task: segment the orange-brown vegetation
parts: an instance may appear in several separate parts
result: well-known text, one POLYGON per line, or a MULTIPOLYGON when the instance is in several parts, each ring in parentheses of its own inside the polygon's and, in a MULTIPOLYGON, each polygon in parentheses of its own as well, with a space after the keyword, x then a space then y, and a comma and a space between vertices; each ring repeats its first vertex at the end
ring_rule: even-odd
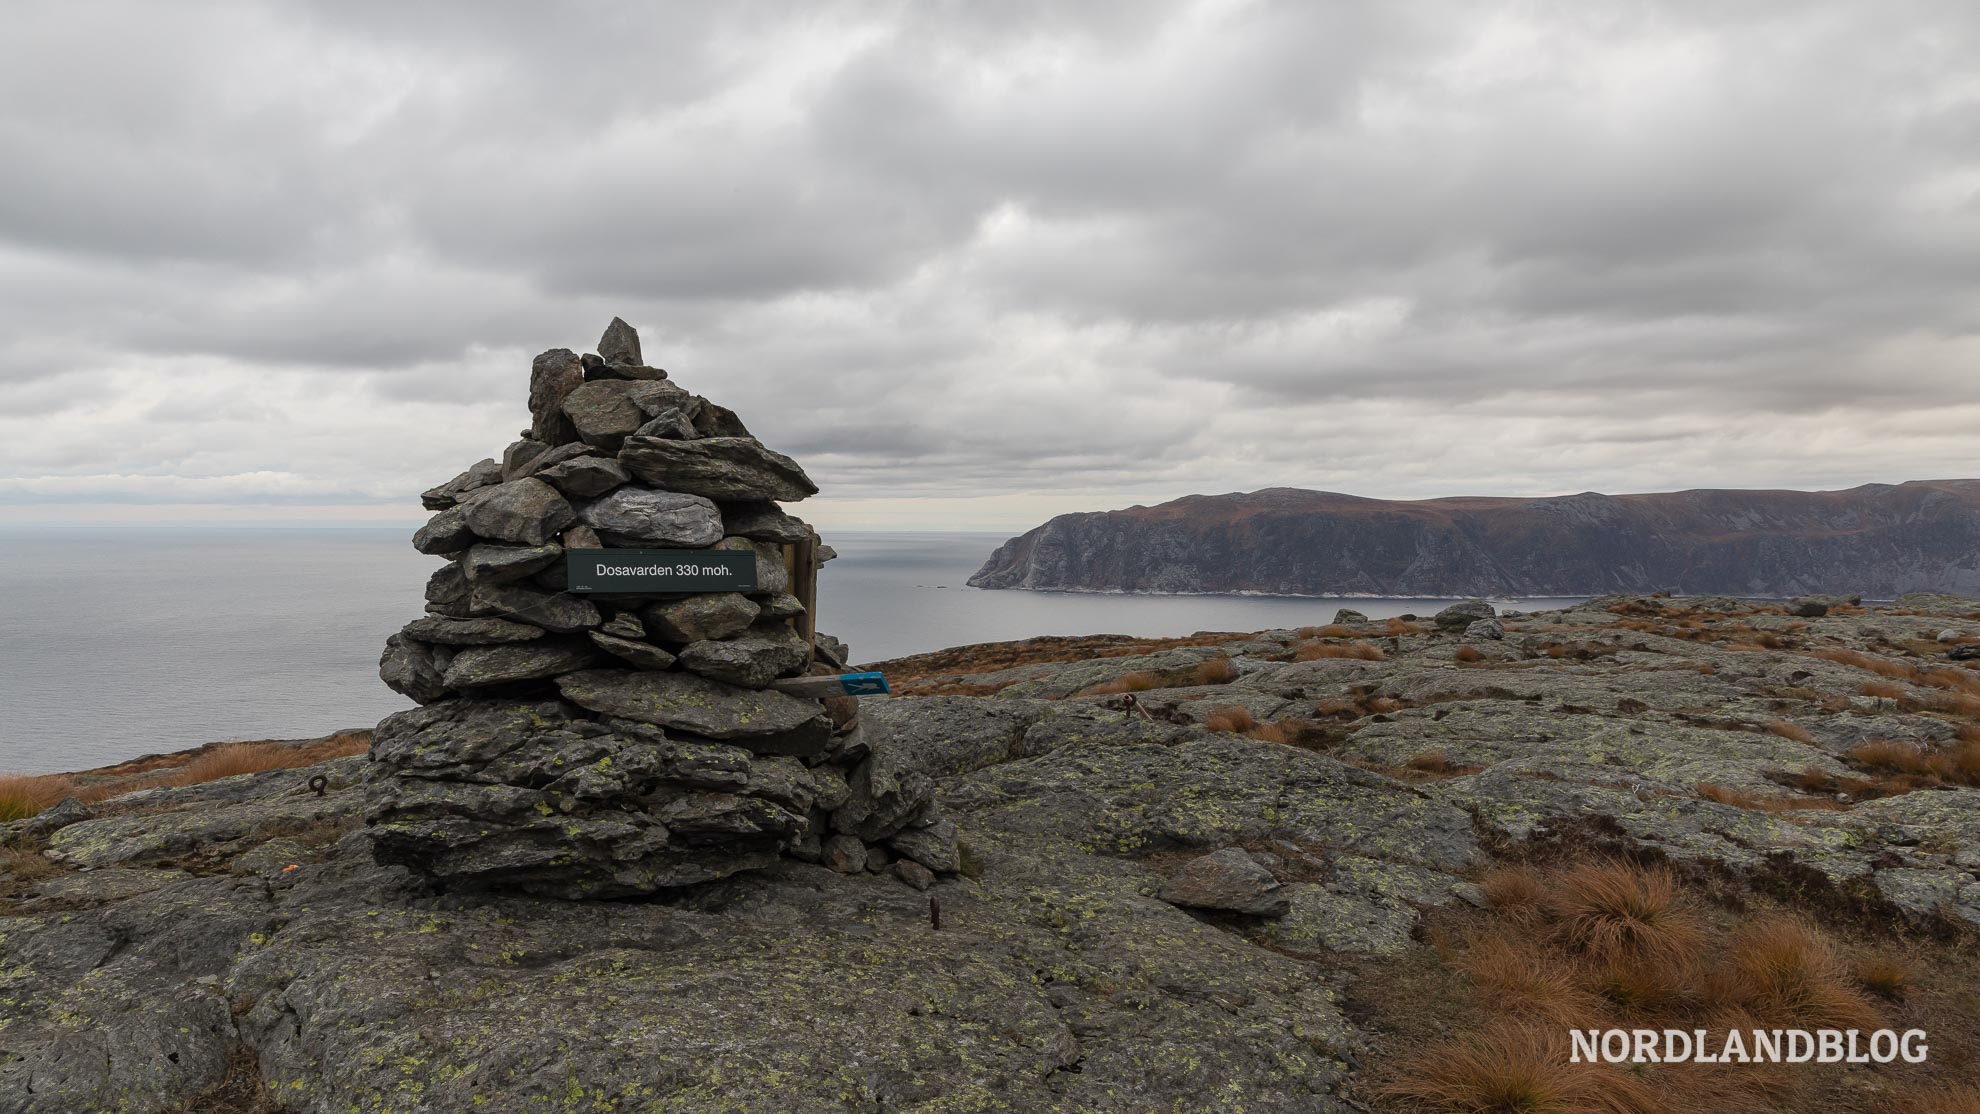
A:
POLYGON ((1766 724, 1766 730, 1775 735, 1796 742, 1807 744, 1811 744, 1815 741, 1811 733, 1798 724, 1784 720, 1775 720, 1766 724))
POLYGON ((1115 635, 1077 636, 1045 636, 1008 642, 975 644, 863 665, 863 669, 884 671, 896 688, 924 680, 995 671, 1025 665, 1089 660, 1099 658, 1142 655, 1179 647, 1216 646, 1253 637, 1249 632, 1204 632, 1180 638, 1144 638, 1115 635))
POLYGON ((1665 1110, 1643 1083, 1613 1065, 1570 1063, 1566 1032, 1559 1027, 1500 1022, 1478 1033, 1430 1048, 1404 1067, 1403 1078, 1385 1088, 1385 1093, 1435 1110, 1484 1114, 1649 1114, 1665 1110))
MULTIPOLYGON (((1880 1095, 1910 1096, 1898 1105, 1869 1107, 1908 1114, 1967 1114, 1965 1091, 1930 1091, 1935 1083, 1966 1078, 1970 991, 1956 989, 1922 1016, 1921 997, 1940 992, 1876 932, 1851 960, 1829 932, 1760 898, 1735 898, 1709 882, 1694 891, 1667 868, 1617 861, 1498 867, 1480 879, 1488 911, 1454 913, 1429 928, 1445 970, 1460 978, 1471 998, 1427 979, 1408 988, 1432 992, 1426 999, 1377 1006, 1377 1028, 1390 1019, 1404 1027, 1394 1060, 1375 1067, 1386 1094, 1408 1109, 1450 1112, 1685 1110, 1704 1105, 1732 1113, 1866 1108, 1835 1100, 1880 1095), (1921 1027, 1942 1023, 1946 1064, 1875 1081, 1858 1072, 1787 1070, 1777 1065, 1671 1063, 1622 1066, 1573 1064, 1565 1043, 1569 1029, 1703 1029, 1718 1038, 1728 1029, 1921 1027)), ((1961 950, 1948 944, 1933 961, 1935 974, 1966 970, 1961 950)), ((1395 978, 1379 967, 1374 978, 1395 978)))
POLYGON ((1482 660, 1484 655, 1477 649, 1469 645, 1462 645, 1455 651, 1454 660, 1460 663, 1474 663, 1482 660))
POLYGON ((1880 699, 1905 700, 1910 692, 1902 685, 1889 681, 1871 681, 1860 685, 1857 690, 1860 695, 1880 699))
POLYGON ((1388 636, 1399 636, 1423 633, 1426 628, 1417 623, 1399 618, 1391 618, 1384 623, 1384 634, 1388 636))
POLYGON ((1165 671, 1136 671, 1083 689, 1075 695, 1106 695, 1146 691, 1154 689, 1225 684, 1237 679, 1241 675, 1235 663, 1225 655, 1203 660, 1195 666, 1165 671))
POLYGON ((1329 624, 1322 626, 1310 626, 1300 628, 1294 632, 1303 639, 1320 638, 1344 638, 1355 637, 1356 633, 1351 627, 1339 624, 1329 624))
POLYGON ((168 755, 155 755, 77 774, 35 775, 0 775, 0 822, 31 817, 71 796, 90 805, 141 789, 195 784, 234 774, 303 766, 366 751, 372 739, 370 730, 342 733, 302 745, 267 742, 223 743, 168 755))
POLYGON ((1215 732, 1242 734, 1263 741, 1279 743, 1289 743, 1293 741, 1295 730, 1293 725, 1287 722, 1261 723, 1247 708, 1233 706, 1214 710, 1204 719, 1204 727, 1215 732))
POLYGON ((1351 643, 1311 642, 1303 643, 1295 649, 1293 660, 1299 662, 1329 658, 1339 658, 1378 661, 1386 660, 1386 656, 1380 648, 1363 640, 1351 643))
POLYGON ((1772 813, 1797 810, 1820 810, 1835 811, 1846 810, 1847 806, 1826 797, 1763 796, 1709 782, 1700 782, 1695 788, 1701 798, 1737 808, 1772 813))
POLYGON ((1931 749, 1914 743, 1885 740, 1873 740, 1859 745, 1846 752, 1850 760, 1870 771, 1892 777, 1908 779, 1907 788, 1920 788, 1940 784, 1980 786, 1980 734, 1969 725, 1951 746, 1943 749, 1931 749))

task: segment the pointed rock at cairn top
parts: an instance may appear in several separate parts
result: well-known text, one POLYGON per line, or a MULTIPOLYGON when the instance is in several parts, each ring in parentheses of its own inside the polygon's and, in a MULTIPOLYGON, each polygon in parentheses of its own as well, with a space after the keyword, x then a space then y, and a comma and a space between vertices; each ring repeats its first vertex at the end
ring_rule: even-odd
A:
POLYGON ((622 319, 615 316, 603 334, 599 342, 597 352, 606 365, 627 366, 642 366, 644 362, 637 332, 622 319))

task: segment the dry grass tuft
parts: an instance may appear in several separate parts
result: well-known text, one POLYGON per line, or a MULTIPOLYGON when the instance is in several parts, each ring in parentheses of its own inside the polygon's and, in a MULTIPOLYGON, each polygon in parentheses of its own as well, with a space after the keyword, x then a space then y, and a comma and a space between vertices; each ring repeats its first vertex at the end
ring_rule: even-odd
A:
POLYGON ((1418 754, 1408 759, 1405 764, 1406 768, 1424 773, 1445 774, 1451 773, 1456 768, 1443 751, 1431 751, 1418 754))
POLYGON ((1748 925, 1734 936, 1724 964, 1708 982, 1707 993, 1714 1000, 1781 1023, 1813 1028, 1872 1029, 1882 1026, 1882 1015, 1854 985, 1850 973, 1826 935, 1807 922, 1791 917, 1774 917, 1748 925))
POLYGON ((318 761, 302 749, 265 743, 238 743, 214 748, 180 769, 170 778, 173 785, 191 785, 236 775, 302 767, 318 761))
POLYGON ((1289 744, 1294 741, 1295 731, 1283 723, 1260 724, 1243 732, 1247 737, 1261 741, 1283 744, 1289 744))
POLYGON ((1913 743, 1885 740, 1874 740, 1858 745, 1847 752, 1847 757, 1862 767, 1896 781, 1902 791, 1946 783, 1980 787, 1980 741, 1970 732, 1962 731, 1957 742, 1946 750, 1932 750, 1913 743))
POLYGON ((1190 681, 1198 685, 1225 684, 1236 680, 1240 675, 1239 667, 1229 658, 1221 656, 1200 662, 1190 673, 1190 681))
POLYGON ((1901 961, 1889 957, 1872 955, 1864 958, 1856 966, 1855 974, 1859 983, 1875 995, 1890 1001, 1903 1001, 1911 983, 1911 972, 1909 966, 1901 961))
POLYGON ((1329 624, 1315 627, 1311 626, 1299 628, 1295 633, 1303 638, 1347 638, 1354 637, 1356 633, 1351 627, 1339 624, 1329 624))
POLYGON ((1699 918, 1681 897, 1675 876, 1666 867, 1645 868, 1618 860, 1578 865, 1561 873, 1545 899, 1545 907, 1555 922, 1555 934, 1569 948, 1603 962, 1616 963, 1635 959, 1656 960, 1675 968, 1687 968, 1697 960, 1705 938, 1699 918))
POLYGON ((1967 1088, 1946 1087, 1923 1091, 1914 1091, 1884 1108, 1889 1114, 1980 1114, 1980 1092, 1967 1088))
POLYGON ((1384 624, 1384 634, 1393 637, 1423 633, 1427 629, 1418 623, 1398 618, 1391 618, 1384 624))
POLYGON ((1490 908, 1500 914, 1523 920, 1540 916, 1545 888, 1540 876, 1528 869, 1517 867, 1505 867, 1492 870, 1481 879, 1480 887, 1490 908))
POLYGON ((1847 811, 1846 806, 1830 798, 1814 797, 1761 796, 1734 788, 1702 781, 1695 788, 1701 798, 1718 803, 1748 810, 1772 813, 1800 810, 1847 811))
POLYGON ((1209 730, 1215 732, 1238 733, 1249 731, 1259 725, 1253 713, 1242 707, 1227 707, 1212 711, 1204 721, 1204 726, 1209 730))
POLYGON ((24 848, 0 849, 0 875, 6 875, 15 886, 24 886, 53 875, 60 869, 57 864, 43 856, 39 850, 24 848))
POLYGON ((78 795, 78 789, 72 780, 62 775, 27 776, 23 775, 0 775, 0 823, 30 818, 58 803, 66 797, 78 795))
POLYGON ((1460 663, 1473 663, 1483 660, 1484 655, 1477 649, 1469 645, 1463 645, 1458 648, 1454 655, 1454 660, 1460 663))
POLYGON ((1162 686, 1162 678, 1160 674, 1150 671, 1139 671, 1126 674, 1113 680, 1096 684, 1080 691, 1079 695, 1107 695, 1151 690, 1162 686))
POLYGON ((1592 1028, 1600 1024, 1603 1003, 1597 996, 1577 986, 1566 967, 1535 948, 1529 940, 1495 932, 1474 937, 1456 964, 1474 984, 1481 1003, 1493 1010, 1563 1028, 1592 1028))
POLYGON ((1387 1095, 1455 1114, 1649 1114, 1662 1109, 1644 1083, 1609 1065, 1571 1063, 1565 1035, 1561 1029, 1499 1023, 1474 1036, 1427 1049, 1406 1068, 1406 1078, 1384 1089, 1387 1095))
POLYGON ((1766 730, 1774 735, 1800 743, 1811 744, 1815 741, 1811 733, 1801 726, 1790 721, 1782 720, 1773 720, 1766 725, 1766 730))
POLYGON ((1387 658, 1382 650, 1370 643, 1359 641, 1346 644, 1322 642, 1309 642, 1299 645, 1295 650, 1293 660, 1297 662, 1333 658, 1383 661, 1387 658))
POLYGON ((1872 681, 1860 685, 1857 690, 1859 695, 1878 699, 1903 700, 1908 697, 1908 690, 1902 685, 1889 681, 1872 681))

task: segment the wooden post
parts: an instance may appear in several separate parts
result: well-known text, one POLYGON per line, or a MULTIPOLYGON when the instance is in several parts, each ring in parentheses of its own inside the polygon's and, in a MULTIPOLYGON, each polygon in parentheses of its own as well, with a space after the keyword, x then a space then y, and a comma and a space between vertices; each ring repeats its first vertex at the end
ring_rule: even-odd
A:
POLYGON ((803 612, 793 620, 794 628, 807 644, 807 661, 815 660, 817 576, 819 565, 817 558, 818 536, 812 532, 801 542, 783 547, 786 565, 790 576, 791 592, 803 606, 803 612))

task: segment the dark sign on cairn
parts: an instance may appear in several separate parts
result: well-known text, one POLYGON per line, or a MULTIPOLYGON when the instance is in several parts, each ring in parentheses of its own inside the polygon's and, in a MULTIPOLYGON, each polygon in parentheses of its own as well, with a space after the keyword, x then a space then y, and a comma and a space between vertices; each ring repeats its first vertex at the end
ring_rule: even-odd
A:
POLYGON ((380 722, 365 786, 365 815, 379 860, 403 864, 450 888, 501 888, 569 898, 625 896, 702 882, 790 857, 857 869, 873 843, 937 872, 955 869, 954 835, 922 783, 908 787, 874 766, 854 698, 793 695, 791 677, 838 674, 847 664, 845 647, 811 627, 816 566, 832 555, 808 525, 776 505, 817 493, 800 466, 756 441, 733 412, 683 389, 643 361, 636 333, 615 318, 592 356, 557 348, 535 358, 529 389, 532 427, 497 460, 484 460, 421 497, 435 516, 413 536, 416 549, 447 560, 428 580, 426 614, 388 638, 379 671, 386 684, 423 705, 380 722), (614 592, 571 572, 584 550, 596 567, 645 567, 641 552, 700 553, 748 591, 614 592))

